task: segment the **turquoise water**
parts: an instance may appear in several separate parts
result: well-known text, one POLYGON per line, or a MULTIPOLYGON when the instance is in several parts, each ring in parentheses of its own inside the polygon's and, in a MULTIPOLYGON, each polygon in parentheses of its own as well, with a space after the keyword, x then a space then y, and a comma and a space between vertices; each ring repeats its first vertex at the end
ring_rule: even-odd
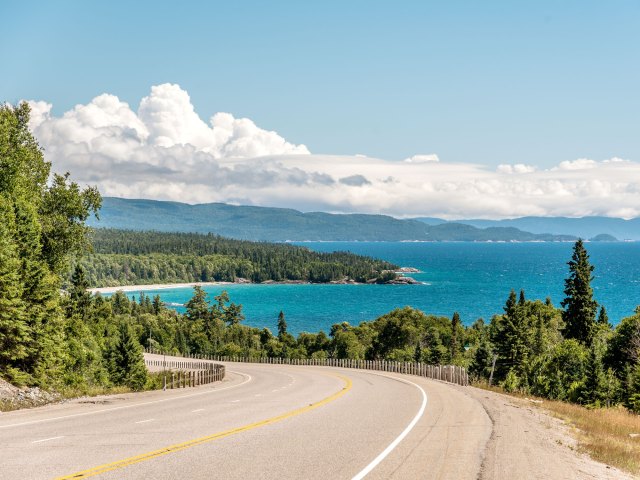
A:
MULTIPOLYGON (((418 268, 424 273, 410 275, 424 284, 418 285, 231 285, 206 287, 211 299, 223 290, 228 290, 232 301, 242 304, 246 317, 245 324, 275 330, 279 311, 284 310, 290 332, 296 334, 302 331, 328 331, 332 324, 346 321, 352 324, 374 319, 396 307, 409 305, 434 314, 450 316, 457 310, 467 326, 480 317, 489 320, 493 314, 500 313, 511 288, 525 290, 527 298, 545 299, 548 295, 557 306, 563 298, 564 279, 568 272, 567 262, 572 254, 572 243, 464 243, 310 242, 302 245, 318 251, 344 250, 385 259, 400 265, 418 268)), ((640 302, 640 243, 594 243, 586 245, 595 268, 593 285, 596 299, 605 306, 613 323, 631 314, 640 302)), ((160 294, 165 302, 184 303, 191 297, 192 288, 145 292, 150 295, 160 294)))

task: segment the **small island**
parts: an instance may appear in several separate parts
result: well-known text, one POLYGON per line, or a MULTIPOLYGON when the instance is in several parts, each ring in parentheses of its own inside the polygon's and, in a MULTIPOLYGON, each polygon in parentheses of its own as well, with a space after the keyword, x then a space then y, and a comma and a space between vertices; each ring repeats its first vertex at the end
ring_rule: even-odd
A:
POLYGON ((599 234, 589 240, 591 242, 618 242, 619 240, 615 237, 613 235, 607 234, 599 234))

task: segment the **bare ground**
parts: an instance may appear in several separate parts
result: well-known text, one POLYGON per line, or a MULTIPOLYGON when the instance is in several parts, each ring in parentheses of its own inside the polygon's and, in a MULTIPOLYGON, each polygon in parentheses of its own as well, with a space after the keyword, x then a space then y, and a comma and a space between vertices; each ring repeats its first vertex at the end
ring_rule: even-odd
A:
POLYGON ((564 422, 551 416, 538 408, 530 401, 472 387, 467 387, 463 390, 482 404, 493 425, 493 431, 487 444, 479 478, 485 480, 519 479, 580 480, 630 479, 637 478, 613 467, 594 461, 586 455, 579 452, 577 442, 571 434, 571 430, 564 422))

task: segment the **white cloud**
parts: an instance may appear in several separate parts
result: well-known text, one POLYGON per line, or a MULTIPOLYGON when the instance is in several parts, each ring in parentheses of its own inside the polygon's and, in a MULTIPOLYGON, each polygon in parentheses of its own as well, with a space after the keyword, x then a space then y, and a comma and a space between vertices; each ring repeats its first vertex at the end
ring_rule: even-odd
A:
POLYGON ((530 173, 535 171, 536 167, 528 165, 522 164, 513 164, 515 165, 507 164, 499 164, 496 170, 500 173, 512 174, 517 173, 517 174, 530 173))
POLYGON ((579 159, 571 161, 564 161, 559 164, 555 169, 562 170, 583 170, 595 168, 597 164, 594 160, 582 158, 583 159, 579 159))
POLYGON ((415 155, 404 160, 404 162, 409 163, 421 163, 438 162, 440 161, 438 155, 434 154, 418 154, 420 155, 415 155))
POLYGON ((384 213, 399 216, 440 216, 448 218, 480 217, 495 218, 531 215, 605 215, 631 217, 640 216, 640 163, 616 158, 599 161, 588 159, 565 161, 550 169, 539 169, 525 164, 501 165, 494 169, 471 163, 442 163, 435 154, 417 155, 403 161, 389 161, 362 156, 311 155, 305 146, 289 143, 275 132, 262 129, 248 119, 237 119, 227 113, 217 113, 206 123, 196 113, 187 93, 175 85, 166 84, 152 88, 151 94, 143 99, 137 112, 113 95, 100 95, 86 105, 79 105, 58 117, 51 114, 51 105, 45 102, 32 102, 31 127, 57 172, 70 171, 77 181, 98 186, 103 195, 171 200, 193 203, 224 202, 340 212, 384 213))

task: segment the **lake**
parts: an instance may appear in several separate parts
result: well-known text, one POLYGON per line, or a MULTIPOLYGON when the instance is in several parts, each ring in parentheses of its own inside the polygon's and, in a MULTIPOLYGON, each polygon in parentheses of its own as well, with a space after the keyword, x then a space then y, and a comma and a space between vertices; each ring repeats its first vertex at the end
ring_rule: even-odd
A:
MULTIPOLYGON (((412 306, 429 313, 449 316, 458 311, 464 324, 469 325, 481 317, 488 321, 495 313, 501 313, 510 289, 524 289, 528 299, 544 299, 549 296, 557 307, 563 298, 564 280, 568 274, 568 262, 572 253, 573 243, 480 243, 458 242, 437 243, 409 242, 307 242, 299 244, 318 251, 342 250, 384 259, 402 266, 419 268, 422 273, 411 274, 421 285, 230 285, 205 287, 211 298, 226 289, 234 303, 242 303, 247 325, 276 330, 278 312, 284 310, 290 333, 323 331, 328 332, 332 324, 346 321, 352 324, 373 319, 397 307, 412 306)), ((591 262, 595 266, 593 286, 596 300, 606 307, 611 323, 618 323, 621 318, 631 315, 640 301, 640 243, 586 243, 591 262)), ((192 288, 146 291, 148 295, 160 294, 163 301, 183 304, 191 297, 192 288)))

